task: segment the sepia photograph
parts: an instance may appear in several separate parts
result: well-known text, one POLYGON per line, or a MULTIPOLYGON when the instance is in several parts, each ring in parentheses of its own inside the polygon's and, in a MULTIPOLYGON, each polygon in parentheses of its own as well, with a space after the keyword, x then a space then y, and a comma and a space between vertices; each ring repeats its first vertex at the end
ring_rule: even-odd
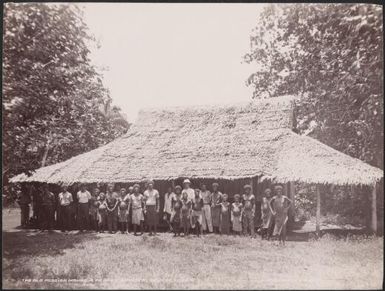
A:
POLYGON ((384 258, 384 59, 383 6, 378 4, 348 3, 221 3, 38 2, 13 3, 3 3, 2 70, 2 289, 116 290, 121 289, 230 290, 379 290, 383 288, 384 258))

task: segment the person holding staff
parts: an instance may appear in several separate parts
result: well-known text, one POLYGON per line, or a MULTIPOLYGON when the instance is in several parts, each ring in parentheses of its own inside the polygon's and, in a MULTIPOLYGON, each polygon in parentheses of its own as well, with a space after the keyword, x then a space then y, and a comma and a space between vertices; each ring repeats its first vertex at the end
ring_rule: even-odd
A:
POLYGON ((274 217, 275 227, 274 225, 273 237, 278 238, 280 244, 285 245, 286 237, 286 226, 288 218, 288 211, 291 206, 292 201, 288 197, 283 194, 283 189, 282 185, 276 185, 274 188, 275 196, 270 200, 269 205, 271 211, 274 217))

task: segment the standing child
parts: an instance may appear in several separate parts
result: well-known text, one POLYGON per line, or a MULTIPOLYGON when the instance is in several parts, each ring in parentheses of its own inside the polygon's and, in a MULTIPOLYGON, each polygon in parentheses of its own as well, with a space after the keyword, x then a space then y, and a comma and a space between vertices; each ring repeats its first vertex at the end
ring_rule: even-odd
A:
POLYGON ((201 197, 200 196, 200 191, 199 189, 195 189, 195 196, 192 202, 192 228, 196 228, 196 233, 198 237, 202 234, 202 228, 203 210, 202 212, 203 206, 203 201, 201 197))
POLYGON ((221 205, 220 224, 220 234, 229 234, 230 232, 230 204, 228 201, 228 196, 227 194, 223 194, 223 200, 220 205, 221 205))
POLYGON ((238 194, 237 193, 234 197, 234 202, 232 203, 231 210, 231 216, 232 228, 234 233, 240 235, 242 231, 242 212, 243 206, 240 202, 240 195, 238 194))
POLYGON ((132 214, 132 223, 135 237, 137 234, 137 228, 139 225, 141 234, 142 236, 143 232, 143 226, 144 216, 143 211, 144 203, 144 199, 143 195, 139 192, 140 187, 139 184, 135 184, 134 187, 134 192, 131 196, 132 214))
POLYGON ((97 213, 98 221, 98 226, 99 232, 103 233, 106 229, 107 219, 107 207, 104 193, 100 193, 99 195, 98 204, 98 215, 97 213))
POLYGON ((183 229, 184 235, 185 237, 189 235, 190 222, 191 212, 191 202, 193 202, 189 199, 188 194, 187 192, 183 192, 182 197, 181 217, 181 222, 183 229))

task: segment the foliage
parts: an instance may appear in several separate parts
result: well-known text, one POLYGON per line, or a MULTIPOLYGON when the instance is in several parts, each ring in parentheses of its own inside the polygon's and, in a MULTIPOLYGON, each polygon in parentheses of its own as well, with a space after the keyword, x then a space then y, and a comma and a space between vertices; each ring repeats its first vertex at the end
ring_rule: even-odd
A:
POLYGON ((251 50, 244 58, 246 62, 255 64, 256 72, 249 77, 247 84, 255 87, 254 98, 263 98, 286 94, 299 95, 297 118, 297 129, 300 133, 311 134, 318 139, 328 145, 349 155, 360 159, 383 169, 383 43, 382 7, 378 5, 362 4, 280 4, 267 6, 261 14, 251 37, 251 50))
POLYGON ((3 54, 3 178, 7 178, 16 174, 36 169, 41 166, 62 161, 78 154, 88 151, 108 142, 125 132, 129 125, 121 115, 107 115, 99 109, 104 104, 112 102, 108 90, 102 85, 102 78, 89 59, 89 47, 95 42, 82 19, 82 13, 76 5, 30 3, 26 4, 7 3, 4 7, 3 54))

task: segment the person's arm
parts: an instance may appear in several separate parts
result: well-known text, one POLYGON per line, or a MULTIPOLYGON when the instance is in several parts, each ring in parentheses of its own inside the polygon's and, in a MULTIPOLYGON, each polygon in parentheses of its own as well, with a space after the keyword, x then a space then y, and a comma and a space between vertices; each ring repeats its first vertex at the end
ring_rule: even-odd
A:
POLYGON ((158 213, 160 209, 159 193, 157 190, 155 194, 156 202, 156 212, 158 213))
POLYGON ((233 217, 234 219, 233 212, 233 204, 231 204, 230 207, 230 221, 233 222, 233 217))
POLYGON ((269 208, 272 214, 274 215, 277 213, 273 210, 272 203, 275 199, 275 197, 273 197, 269 202, 269 208))

